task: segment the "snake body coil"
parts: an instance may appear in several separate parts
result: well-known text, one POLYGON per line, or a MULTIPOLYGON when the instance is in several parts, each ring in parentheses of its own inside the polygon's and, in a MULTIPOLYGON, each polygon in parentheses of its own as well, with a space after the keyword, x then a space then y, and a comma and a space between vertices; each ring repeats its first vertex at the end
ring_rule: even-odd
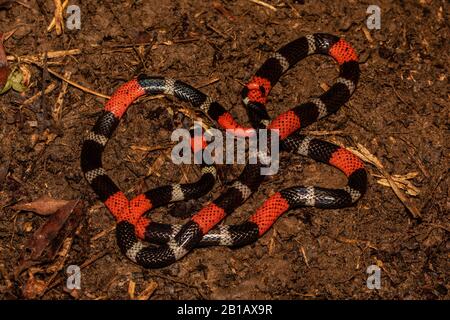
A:
POLYGON ((171 202, 200 197, 213 187, 216 174, 214 166, 203 166, 201 180, 190 184, 177 184, 155 188, 130 200, 108 176, 102 165, 102 153, 123 115, 134 100, 144 95, 168 94, 190 103, 193 107, 204 112, 224 129, 241 129, 244 134, 250 134, 252 128, 246 128, 239 125, 228 111, 210 97, 182 82, 167 78, 141 76, 126 83, 117 89, 106 105, 103 113, 99 118, 83 144, 81 156, 81 166, 87 180, 100 199, 117 220, 116 234, 119 247, 128 258, 144 267, 155 268, 167 266, 184 256, 196 246, 217 245, 239 246, 250 243, 262 236, 283 213, 293 208, 304 206, 324 208, 340 208, 348 206, 357 201, 366 190, 367 178, 362 161, 346 149, 321 140, 299 134, 298 130, 338 110, 352 95, 359 79, 359 70, 357 54, 345 40, 329 34, 313 34, 295 40, 284 46, 268 59, 251 79, 241 93, 253 128, 278 129, 282 150, 294 152, 337 167, 348 177, 348 184, 342 189, 329 189, 310 186, 297 186, 282 190, 269 197, 246 222, 238 225, 215 226, 224 218, 230 214, 255 192, 265 177, 260 174, 261 164, 248 164, 238 178, 229 184, 225 192, 198 212, 185 225, 171 225, 154 222, 144 215, 149 210, 171 202), (265 107, 269 92, 284 73, 302 59, 313 54, 322 54, 332 56, 340 66, 339 76, 333 85, 324 93, 281 114, 271 121, 265 107), (145 245, 141 239, 160 244, 156 246, 145 245))

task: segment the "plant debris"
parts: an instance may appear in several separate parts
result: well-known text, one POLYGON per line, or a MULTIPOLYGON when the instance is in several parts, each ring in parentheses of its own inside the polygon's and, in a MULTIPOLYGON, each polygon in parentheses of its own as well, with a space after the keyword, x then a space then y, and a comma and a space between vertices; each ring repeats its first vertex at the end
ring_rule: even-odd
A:
POLYGON ((53 215, 49 216, 48 220, 27 240, 23 254, 18 266, 15 270, 15 276, 17 276, 26 269, 32 266, 53 260, 67 237, 72 236, 85 216, 84 204, 83 201, 77 200, 72 200, 58 209, 53 215))
POLYGON ((30 211, 44 216, 53 214, 58 210, 65 205, 71 201, 67 200, 63 200, 55 199, 46 195, 44 195, 36 200, 26 203, 20 203, 11 207, 16 210, 26 211, 30 211))

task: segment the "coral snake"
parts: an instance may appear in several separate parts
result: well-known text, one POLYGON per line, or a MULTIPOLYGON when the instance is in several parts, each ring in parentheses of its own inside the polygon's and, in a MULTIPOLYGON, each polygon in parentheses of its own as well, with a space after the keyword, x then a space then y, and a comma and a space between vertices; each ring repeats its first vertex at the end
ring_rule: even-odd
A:
POLYGON ((349 206, 356 202, 367 189, 367 175, 362 161, 349 151, 331 143, 298 133, 299 129, 335 112, 348 101, 355 89, 360 75, 357 54, 349 43, 334 35, 318 33, 299 38, 289 43, 268 58, 242 90, 242 99, 247 111, 252 129, 240 126, 229 112, 216 101, 186 83, 168 78, 140 76, 120 86, 111 97, 83 144, 81 155, 81 168, 89 184, 117 221, 116 238, 121 251, 130 259, 143 267, 156 268, 167 266, 183 257, 195 247, 213 245, 241 246, 255 241, 264 234, 283 213, 296 207, 311 206, 321 208, 340 208, 349 206), (171 95, 188 102, 195 108, 204 112, 223 129, 242 129, 243 135, 249 135, 253 128, 278 129, 281 149, 309 157, 317 161, 329 164, 341 170, 348 178, 347 186, 339 189, 331 189, 309 186, 295 186, 277 192, 267 199, 246 222, 236 225, 216 225, 230 214, 254 193, 265 178, 260 174, 261 164, 247 164, 238 178, 230 182, 223 193, 192 216, 188 222, 182 225, 171 225, 151 221, 145 214, 151 209, 176 201, 197 198, 208 192, 215 185, 216 171, 213 166, 202 165, 202 177, 197 182, 186 184, 175 184, 155 188, 130 200, 111 179, 102 166, 102 154, 106 145, 127 109, 136 99, 144 95, 171 95), (339 64, 340 70, 338 78, 326 92, 279 115, 271 121, 265 106, 269 93, 282 75, 299 61, 312 54, 321 54, 331 56, 339 64), (154 244, 145 244, 144 240, 154 244))

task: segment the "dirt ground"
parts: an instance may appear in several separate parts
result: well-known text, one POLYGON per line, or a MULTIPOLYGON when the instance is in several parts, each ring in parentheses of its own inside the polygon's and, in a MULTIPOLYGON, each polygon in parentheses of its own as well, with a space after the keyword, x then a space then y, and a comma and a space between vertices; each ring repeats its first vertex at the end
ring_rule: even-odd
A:
MULTIPOLYGON (((51 281, 42 299, 128 299, 134 284, 136 297, 152 283, 158 284, 150 299, 450 299, 448 170, 449 52, 448 3, 444 1, 420 0, 412 1, 267 1, 275 10, 247 0, 221 1, 70 1, 81 8, 81 30, 67 30, 60 36, 46 30, 54 14, 53 1, 22 1, 0 9, 0 32, 18 29, 5 43, 7 54, 18 57, 60 50, 80 49, 82 53, 58 58, 47 58, 47 67, 60 74, 71 71, 71 81, 109 96, 120 84, 141 73, 173 77, 197 86, 226 106, 241 123, 249 124, 239 94, 242 86, 273 51, 297 37, 316 32, 327 32, 341 36, 353 44, 360 56, 361 77, 359 85, 350 102, 335 114, 309 127, 304 131, 349 147, 364 146, 378 158, 391 175, 413 175, 409 182, 419 191, 416 196, 405 194, 406 199, 420 211, 421 217, 414 217, 389 187, 380 184, 380 171, 368 163, 369 185, 367 193, 354 207, 339 210, 297 209, 286 214, 255 244, 237 249, 221 247, 197 249, 178 262, 164 269, 146 270, 134 264, 121 254, 116 244, 113 219, 82 176, 79 162, 82 139, 95 122, 106 100, 69 85, 65 96, 59 128, 49 117, 64 82, 30 63, 31 85, 23 94, 11 90, 0 96, 0 299, 22 298, 31 272, 25 272, 15 279, 13 273, 24 250, 25 241, 49 218, 12 208, 16 203, 33 201, 44 195, 59 199, 83 199, 86 203, 86 218, 73 241, 62 268, 51 281), (64 287, 66 266, 83 265, 80 291, 71 296, 64 287), (381 289, 372 291, 366 287, 367 267, 375 264, 381 267, 381 289), (366 29, 367 7, 372 4, 381 7, 381 30, 366 29), (56 89, 30 104, 23 103, 51 83, 56 83, 56 89)), ((104 163, 113 179, 131 196, 161 184, 192 181, 198 176, 198 167, 173 165, 164 155, 170 152, 170 134, 179 124, 181 107, 189 107, 169 97, 153 100, 141 100, 130 109, 106 149, 104 163), (149 151, 155 145, 167 148, 149 151)), ((336 187, 345 185, 345 177, 335 169, 298 156, 283 154, 280 173, 268 179, 252 197, 225 222, 241 222, 260 205, 265 198, 283 187, 304 184, 336 187)), ((271 93, 268 108, 273 116, 323 91, 324 84, 331 85, 338 73, 336 64, 329 58, 314 56, 301 62, 283 78, 271 93)), ((156 210, 154 216, 157 221, 180 222, 223 191, 224 184, 238 174, 241 167, 221 165, 219 169, 221 180, 211 193, 197 200, 156 210)), ((47 264, 34 269, 34 280, 48 281, 53 273, 44 271, 47 264)))

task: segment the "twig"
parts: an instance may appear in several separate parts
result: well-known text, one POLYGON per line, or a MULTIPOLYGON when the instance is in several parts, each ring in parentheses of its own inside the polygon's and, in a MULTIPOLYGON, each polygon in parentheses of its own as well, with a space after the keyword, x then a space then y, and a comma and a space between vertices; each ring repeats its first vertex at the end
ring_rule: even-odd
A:
POLYGON ((236 21, 236 18, 225 8, 223 4, 218 1, 214 1, 211 6, 217 10, 228 19, 233 22, 236 21))
MULTIPOLYGON (((54 16, 52 23, 54 20, 54 22, 53 26, 55 27, 56 31, 56 33, 58 36, 62 34, 64 29, 63 14, 63 7, 61 1, 62 0, 54 0, 55 9, 54 16)), ((46 31, 50 32, 53 28, 53 27, 50 27, 51 23, 46 31)))
POLYGON ((265 7, 276 12, 278 10, 275 7, 267 3, 260 0, 249 0, 254 3, 265 7))
POLYGON ((337 135, 340 135, 344 132, 341 130, 328 131, 324 130, 314 130, 312 131, 305 131, 305 134, 316 136, 337 135))
MULTIPOLYGON (((75 82, 68 79, 56 72, 49 68, 47 68, 48 72, 55 76, 56 77, 79 89, 85 92, 101 97, 106 99, 110 99, 110 96, 100 93, 88 88, 81 85, 75 82)), ((38 63, 34 63, 37 65, 41 67, 38 63)))
POLYGON ((304 258, 306 264, 308 268, 310 268, 308 260, 306 253, 306 252, 303 246, 301 246, 301 251, 304 258))
POLYGON ((139 295, 137 298, 137 300, 148 300, 152 295, 158 286, 157 282, 153 281, 151 281, 147 286, 139 295))
POLYGON ((223 38, 228 40, 229 36, 225 34, 215 27, 210 24, 205 23, 205 26, 213 31, 223 38))
MULTIPOLYGON (((56 26, 56 12, 55 10, 55 15, 52 20, 47 29, 48 33, 49 32, 56 26)), ((62 18, 62 10, 64 10, 67 6, 69 2, 69 0, 65 0, 63 4, 61 5, 60 2, 61 1, 58 1, 61 6, 61 18, 62 18)))
POLYGON ((409 105, 407 101, 404 100, 397 91, 395 87, 391 84, 391 88, 392 88, 395 94, 400 101, 407 106, 409 105))
MULTIPOLYGON (((22 106, 26 106, 31 104, 35 101, 41 96, 42 92, 40 91, 33 96, 29 98, 22 103, 22 106)), ((57 84, 56 82, 52 82, 46 88, 44 93, 47 94, 51 93, 57 86, 57 84)))
MULTIPOLYGON (((418 172, 412 172, 405 175, 393 175, 391 176, 393 180, 399 188, 405 190, 407 194, 413 196, 417 196, 420 192, 420 190, 412 184, 409 180, 412 179, 418 175, 418 172)), ((390 185, 387 180, 383 175, 372 174, 375 178, 381 178, 376 182, 379 184, 385 186, 390 187, 390 185)))
POLYGON ((21 1, 16 0, 15 2, 18 4, 23 6, 28 9, 33 11, 35 13, 39 13, 39 11, 33 8, 29 5, 21 1))
POLYGON ((174 146, 176 144, 172 143, 169 143, 169 145, 163 145, 165 146, 159 145, 150 147, 146 146, 136 145, 131 145, 130 149, 134 150, 146 152, 148 153, 149 152, 168 149, 174 146))
MULTIPOLYGON (((51 283, 56 277, 57 276, 59 271, 62 269, 64 264, 67 259, 67 254, 71 247, 73 242, 73 237, 69 237, 71 238, 66 238, 64 242, 63 247, 61 250, 61 255, 62 259, 59 261, 53 266, 54 270, 52 274, 48 280, 46 281, 47 285, 51 283)), ((43 296, 47 291, 48 289, 48 285, 45 291, 44 289, 39 295, 39 297, 43 296)), ((51 271, 51 267, 47 270, 51 271)))
POLYGON ((17 27, 12 30, 3 34, 3 42, 5 42, 17 31, 18 27, 17 27))
MULTIPOLYGON (((102 251, 84 262, 80 267, 80 269, 83 269, 92 264, 109 253, 109 251, 102 251)), ((55 287, 62 282, 64 278, 62 277, 60 277, 47 287, 44 293, 44 294, 55 287)))
POLYGON ((220 78, 216 77, 216 78, 211 79, 208 81, 196 87, 198 88, 202 88, 210 85, 216 82, 220 81, 220 78))
MULTIPOLYGON (((61 89, 55 104, 52 111, 52 117, 55 122, 57 126, 60 126, 60 121, 61 123, 63 105, 64 101, 64 97, 67 91, 68 85, 67 81, 62 83, 61 89)), ((64 75, 67 79, 70 79, 71 73, 70 71, 66 71, 64 75)))
POLYGON ((40 100, 41 108, 45 115, 45 118, 48 119, 50 118, 49 111, 49 109, 46 102, 45 101, 45 92, 47 85, 48 82, 50 81, 48 73, 48 67, 47 62, 48 58, 46 53, 44 53, 44 57, 43 62, 41 66, 42 71, 41 92, 40 100))
POLYGON ((135 299, 135 294, 136 282, 134 280, 130 279, 128 287, 128 294, 130 298, 131 299, 135 299))
MULTIPOLYGON (((110 99, 110 96, 100 93, 88 88, 68 79, 51 69, 47 67, 47 71, 54 76, 67 83, 83 91, 106 99, 110 99)), ((28 63, 34 64, 43 69, 43 64, 39 61, 45 57, 45 52, 44 54, 30 55, 18 57, 12 56, 7 56, 7 61, 22 61, 28 63)), ((57 58, 66 56, 71 55, 76 55, 81 54, 81 49, 70 49, 72 50, 52 51, 47 52, 47 58, 57 58)), ((216 77, 198 86, 197 88, 202 88, 206 86, 210 85, 220 80, 220 78, 216 77)), ((147 98, 147 100, 152 100, 164 98, 164 94, 152 96, 147 98)), ((33 100, 35 99, 33 96, 33 100)))
POLYGON ((116 226, 114 225, 109 228, 104 230, 93 236, 90 240, 91 242, 95 241, 100 238, 113 231, 116 229, 116 226))
POLYGON ((292 10, 297 18, 300 18, 301 16, 297 9, 290 3, 289 2, 287 3, 288 5, 292 10))
MULTIPOLYGON (((30 63, 34 63, 43 59, 45 55, 45 53, 39 53, 41 54, 30 55, 26 55, 17 57, 13 56, 7 56, 7 60, 10 61, 22 61, 30 63)), ((80 49, 71 49, 69 50, 64 50, 50 51, 46 52, 48 60, 49 59, 58 58, 70 55, 77 55, 82 53, 80 49)))

